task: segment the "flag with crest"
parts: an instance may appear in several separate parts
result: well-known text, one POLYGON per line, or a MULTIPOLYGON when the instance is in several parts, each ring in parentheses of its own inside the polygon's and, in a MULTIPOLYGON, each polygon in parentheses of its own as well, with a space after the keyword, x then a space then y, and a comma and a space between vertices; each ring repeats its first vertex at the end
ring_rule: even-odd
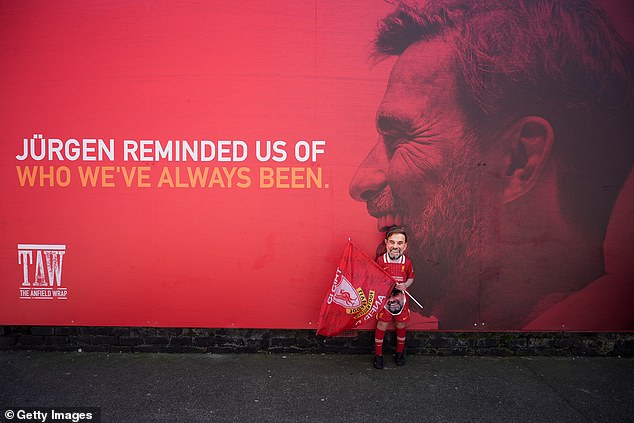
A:
POLYGON ((377 312, 381 310, 395 283, 391 276, 350 241, 348 241, 335 274, 333 282, 323 302, 317 326, 317 335, 334 336, 342 332, 356 327, 374 318, 377 312))

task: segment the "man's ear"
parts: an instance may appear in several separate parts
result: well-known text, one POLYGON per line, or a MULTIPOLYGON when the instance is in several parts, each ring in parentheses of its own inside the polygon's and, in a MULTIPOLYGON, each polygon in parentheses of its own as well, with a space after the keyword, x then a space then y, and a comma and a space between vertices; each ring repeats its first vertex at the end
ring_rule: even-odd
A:
POLYGON ((504 136, 506 139, 502 140, 505 152, 505 172, 504 177, 506 181, 503 196, 504 203, 509 203, 521 197, 532 189, 537 181, 550 155, 554 139, 554 135, 552 127, 546 119, 536 116, 528 116, 517 121, 504 136))

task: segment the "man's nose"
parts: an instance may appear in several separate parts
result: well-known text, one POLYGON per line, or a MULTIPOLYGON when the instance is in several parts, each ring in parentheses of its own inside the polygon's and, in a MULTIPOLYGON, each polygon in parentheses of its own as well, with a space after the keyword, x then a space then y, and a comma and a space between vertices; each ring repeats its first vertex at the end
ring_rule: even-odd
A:
POLYGON ((387 177, 388 159, 385 145, 381 139, 380 139, 361 164, 357 170, 350 184, 349 191, 352 198, 358 201, 367 201, 373 198, 381 192, 387 184, 387 177))

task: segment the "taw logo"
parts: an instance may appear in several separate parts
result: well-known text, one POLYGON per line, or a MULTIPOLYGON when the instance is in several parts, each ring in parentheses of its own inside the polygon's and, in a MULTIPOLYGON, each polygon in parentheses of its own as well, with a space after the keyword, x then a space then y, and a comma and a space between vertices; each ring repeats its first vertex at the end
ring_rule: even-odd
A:
POLYGON ((67 288, 63 287, 62 282, 62 272, 63 258, 66 252, 66 245, 30 244, 18 244, 18 264, 23 266, 23 280, 19 289, 21 299, 58 299, 63 300, 67 299, 67 288))

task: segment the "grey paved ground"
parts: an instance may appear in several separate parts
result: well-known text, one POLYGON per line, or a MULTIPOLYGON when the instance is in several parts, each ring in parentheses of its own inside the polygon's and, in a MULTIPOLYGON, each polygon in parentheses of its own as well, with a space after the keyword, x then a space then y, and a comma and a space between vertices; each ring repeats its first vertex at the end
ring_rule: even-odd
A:
POLYGON ((353 355, 183 354, 135 354, 0 352, 0 409, 4 410, 9 406, 101 406, 102 422, 483 422, 634 422, 634 358, 506 358, 409 356, 407 366, 397 368, 389 361, 383 371, 373 370, 368 356, 353 355))

